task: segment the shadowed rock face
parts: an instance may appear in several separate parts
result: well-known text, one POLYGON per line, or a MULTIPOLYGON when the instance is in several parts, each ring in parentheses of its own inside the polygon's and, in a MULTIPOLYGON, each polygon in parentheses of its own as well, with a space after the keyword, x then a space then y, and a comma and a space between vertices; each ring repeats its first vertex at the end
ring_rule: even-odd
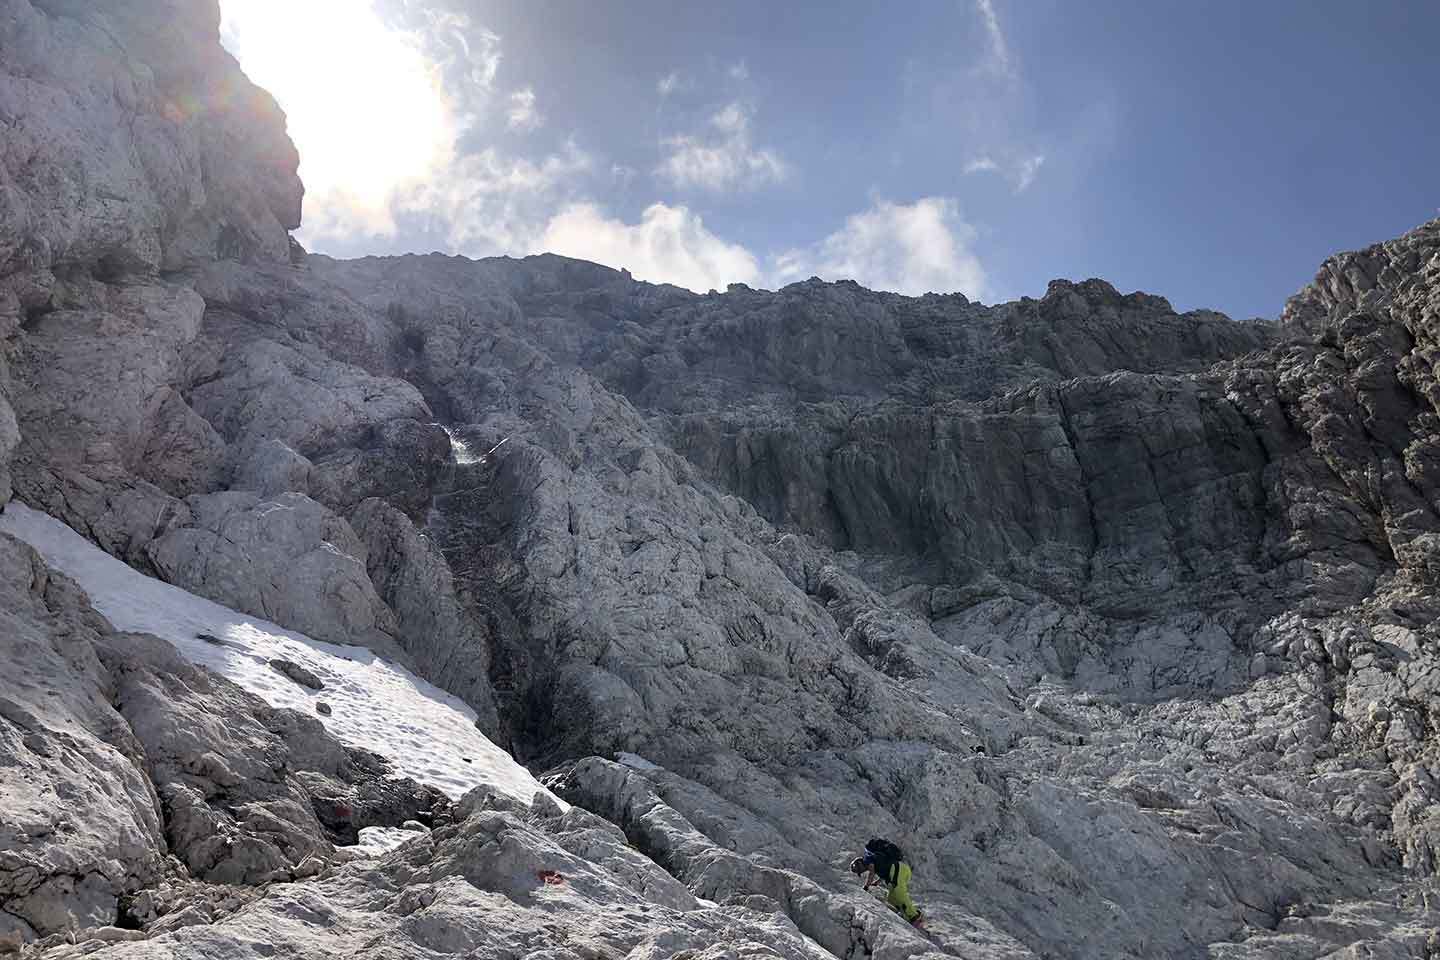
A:
POLYGON ((141 638, 118 636, 20 546, 2 549, 0 713, 0 787, 0 931, 29 940, 123 921, 153 939, 108 948, 140 957, 249 956, 255 928, 297 957, 331 956, 337 940, 396 958, 469 951, 561 957, 707 955, 718 941, 785 956, 1395 956, 1434 953, 1420 900, 1437 870, 1436 630, 1440 492, 1440 223, 1326 265, 1273 326, 1174 310, 1160 297, 1056 280, 1041 299, 985 307, 955 295, 906 298, 822 281, 702 296, 556 256, 478 262, 437 256, 345 261, 291 256, 301 190, 279 113, 218 47, 214 4, 0 0, 0 491, 60 517, 113 554, 198 593, 326 639, 371 644, 471 701, 488 732, 592 812, 517 807, 476 792, 437 830, 384 862, 342 864, 329 844, 354 837, 335 809, 363 809, 385 824, 426 808, 423 788, 394 786, 296 716, 267 709, 141 638), (844 864, 874 834, 906 848, 933 937, 924 940, 856 892, 844 864), (590 756, 638 752, 657 766, 590 756))

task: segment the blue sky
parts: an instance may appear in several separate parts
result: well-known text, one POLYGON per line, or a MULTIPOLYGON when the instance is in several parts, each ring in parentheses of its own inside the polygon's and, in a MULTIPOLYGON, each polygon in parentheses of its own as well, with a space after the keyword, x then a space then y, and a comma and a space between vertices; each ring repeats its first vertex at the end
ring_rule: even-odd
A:
POLYGON ((1120 287, 1168 295, 1178 308, 1213 307, 1237 317, 1273 316, 1328 254, 1388 238, 1440 213, 1440 132, 1433 90, 1440 6, 1431 2, 1142 2, 1138 0, 912 0, 906 4, 595 2, 493 3, 435 0, 223 0, 225 42, 289 112, 309 192, 302 241, 335 256, 439 250, 477 256, 551 250, 628 268, 639 278, 708 289, 734 280, 769 287, 816 274, 909 293, 954 289, 988 301, 1042 294, 1050 278, 1100 276, 1120 287))

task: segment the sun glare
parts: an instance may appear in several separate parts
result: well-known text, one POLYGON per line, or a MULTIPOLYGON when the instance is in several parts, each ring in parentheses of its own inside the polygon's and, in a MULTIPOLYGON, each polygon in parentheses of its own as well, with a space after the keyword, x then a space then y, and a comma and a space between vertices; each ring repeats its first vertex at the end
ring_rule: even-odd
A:
POLYGON ((457 128, 435 65, 427 58, 417 37, 386 25, 368 0, 222 0, 222 37, 251 79, 274 95, 287 114, 290 134, 301 154, 301 173, 307 188, 304 236, 358 229, 383 235, 395 231, 388 200, 394 191, 423 179, 452 156, 457 128))

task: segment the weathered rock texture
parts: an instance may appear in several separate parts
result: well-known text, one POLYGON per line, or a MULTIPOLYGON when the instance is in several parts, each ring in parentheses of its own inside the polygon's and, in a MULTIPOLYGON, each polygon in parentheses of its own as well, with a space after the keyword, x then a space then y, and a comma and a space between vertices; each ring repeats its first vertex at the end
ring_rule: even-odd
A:
POLYGON ((1440 657, 1440 223, 1326 264, 1275 324, 1239 323, 1103 283, 1055 281, 1042 299, 986 307, 959 296, 900 297, 822 281, 701 296, 555 256, 478 262, 437 256, 347 261, 291 255, 301 190, 278 111, 218 48, 214 4, 0 0, 0 491, 54 514, 128 562, 203 595, 328 640, 369 643, 474 703, 482 726, 582 807, 564 815, 469 797, 448 822, 431 795, 336 747, 309 719, 268 709, 140 638, 118 637, 25 550, 5 544, 0 736, 7 764, 0 828, 0 923, 26 940, 123 924, 109 951, 139 957, 462 953, 567 957, 755 954, 788 956, 1436 956, 1429 905, 1440 850, 1436 670, 1440 657), (858 893, 843 864, 876 833, 908 849, 933 939, 921 937, 858 893), (398 826, 419 813, 442 827, 381 862, 326 867, 362 825, 398 826), (207 882, 247 884, 238 900, 207 882))
POLYGON ((173 883, 252 884, 286 878, 307 858, 335 859, 333 841, 369 824, 395 826, 434 807, 433 793, 411 782, 389 780, 375 759, 349 750, 330 737, 318 721, 293 711, 274 709, 222 679, 184 663, 170 645, 153 637, 116 633, 73 583, 49 570, 29 547, 0 534, 0 584, 5 640, 0 646, 0 768, 0 935, 19 933, 23 940, 157 919, 154 906, 159 888, 173 883), (323 824, 316 811, 330 812, 338 801, 348 806, 345 822, 323 824), (372 799, 407 792, 411 801, 385 808, 372 799), (137 901, 151 904, 150 914, 133 909, 137 901))
MULTIPOLYGON (((787 960, 822 960, 833 955, 806 935, 778 901, 762 893, 737 894, 721 903, 704 901, 627 843, 626 834, 605 819, 577 808, 562 815, 554 808, 494 808, 476 800, 463 821, 416 837, 385 858, 328 869, 313 881, 278 886, 242 913, 155 936, 146 942, 118 943, 105 952, 116 957, 241 956, 266 952, 278 941, 293 955, 318 957, 360 953, 397 957, 437 956, 582 958, 595 957, 772 957, 787 960)), ((770 882, 755 885, 780 894, 787 881, 815 897, 816 920, 830 940, 855 953, 883 958, 939 957, 943 952, 859 894, 829 898, 802 877, 769 869, 770 882)), ((51 952, 57 958, 87 955, 101 943, 90 941, 51 952)), ((983 954, 992 957, 1034 956, 998 935, 1004 949, 983 954)), ((663 827, 677 840, 687 837, 687 824, 673 815, 663 827)))
MULTIPOLYGON (((20 419, 44 418, 50 429, 25 433, 19 454, 58 487, 53 496, 73 494, 95 506, 109 498, 120 511, 148 512, 150 491, 134 488, 129 477, 145 474, 146 460, 164 459, 167 475, 149 478, 179 486, 205 484, 203 453, 214 444, 213 431, 174 396, 178 349, 194 338, 204 304, 192 291, 157 282, 158 275, 222 257, 286 260, 291 246, 286 231, 299 223, 302 188, 296 174, 298 159, 273 100, 251 84, 217 44, 218 12, 215 4, 6 0, 0 7, 0 258, 0 333, 12 340, 23 327, 25 362, 10 398, 23 402, 20 419)), ((8 458, 14 440, 9 406, 0 407, 0 448, 8 458)))

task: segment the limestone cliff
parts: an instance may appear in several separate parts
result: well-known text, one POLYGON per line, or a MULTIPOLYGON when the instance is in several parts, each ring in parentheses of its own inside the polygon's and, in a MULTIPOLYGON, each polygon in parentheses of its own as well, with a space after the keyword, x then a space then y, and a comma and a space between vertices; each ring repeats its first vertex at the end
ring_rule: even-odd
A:
MULTIPOLYGON (((540 770, 578 809, 526 808, 477 792, 388 859, 354 861, 326 803, 396 795, 378 771, 293 714, 264 707, 145 639, 116 633, 29 551, 2 541, 0 744, 0 930, 66 953, 145 957, 287 955, 692 956, 878 957, 1435 956, 1426 909, 1440 842, 1435 680, 1440 564, 1440 223, 1326 265, 1273 326, 1192 312, 1094 280, 1053 283, 1042 298, 986 307, 956 295, 909 298, 820 281, 702 296, 556 256, 478 262, 436 256, 334 261, 293 250, 302 190, 280 112, 219 47, 215 4, 0 0, 0 495, 48 512, 144 572, 322 639, 369 644, 469 700, 487 733, 540 770), (883 833, 910 851, 931 934, 923 938, 858 892, 843 868, 858 843, 883 833), (536 886, 542 870, 570 878, 562 891, 536 886)), ((421 811, 426 791, 412 783, 376 823, 421 811)))

